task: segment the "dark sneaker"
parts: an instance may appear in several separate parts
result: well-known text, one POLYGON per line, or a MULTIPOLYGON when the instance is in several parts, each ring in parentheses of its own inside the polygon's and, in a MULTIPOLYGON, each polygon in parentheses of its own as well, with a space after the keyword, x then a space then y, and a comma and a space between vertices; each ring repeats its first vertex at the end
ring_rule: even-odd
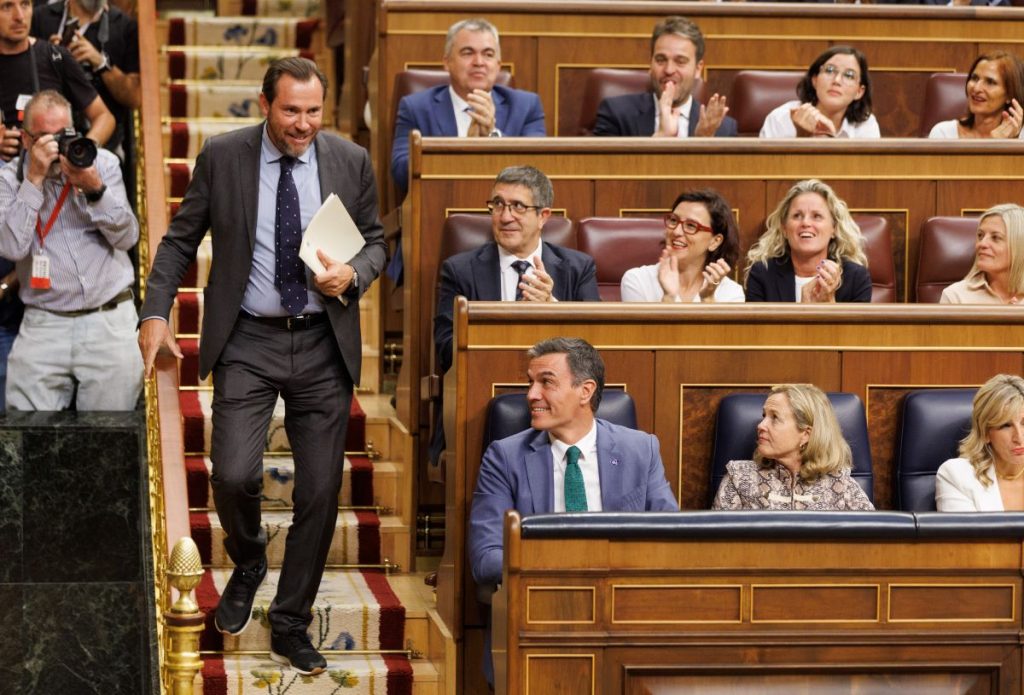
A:
POLYGON ((289 666, 300 674, 306 676, 317 675, 326 670, 327 664, 326 659, 314 648, 308 635, 302 630, 293 630, 286 633, 280 633, 272 632, 270 658, 278 663, 289 666))
POLYGON ((224 590, 216 609, 215 622, 216 628, 223 633, 233 635, 240 634, 247 626, 252 616, 252 607, 257 589, 264 579, 267 573, 267 562, 265 556, 255 568, 246 570, 236 567, 233 572, 229 581, 224 590))

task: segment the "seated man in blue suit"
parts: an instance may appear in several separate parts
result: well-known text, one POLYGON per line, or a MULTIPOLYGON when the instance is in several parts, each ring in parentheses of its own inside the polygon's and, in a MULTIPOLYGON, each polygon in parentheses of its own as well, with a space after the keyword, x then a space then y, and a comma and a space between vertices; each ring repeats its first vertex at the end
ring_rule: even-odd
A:
POLYGON ((619 426, 595 417, 604 386, 604 364, 598 352, 586 341, 576 338, 555 338, 539 342, 527 352, 531 429, 492 443, 483 456, 472 501, 468 553, 473 577, 478 584, 494 584, 502 582, 503 518, 506 510, 514 509, 524 515, 581 511, 679 511, 665 474, 656 436, 619 426))
MULTIPOLYGON (((494 241, 476 249, 457 254, 445 260, 441 268, 434 326, 435 351, 439 373, 445 374, 452 364, 453 308, 454 298, 459 295, 475 301, 600 301, 594 260, 587 254, 541 241, 541 230, 551 214, 553 187, 546 175, 534 167, 506 167, 497 177, 486 205, 490 211, 494 241)), ((436 463, 445 447, 443 430, 438 422, 430 446, 431 461, 436 463)))
POLYGON ((464 137, 546 136, 544 113, 538 96, 534 93, 495 85, 501 66, 501 57, 498 33, 494 25, 483 19, 466 19, 449 27, 444 50, 443 64, 450 77, 450 84, 439 86, 403 97, 399 104, 392 152, 391 169, 394 182, 403 195, 408 186, 408 138, 410 130, 417 129, 425 136, 464 137))
POLYGON ((603 136, 647 136, 671 138, 684 137, 737 136, 737 125, 735 120, 727 116, 726 97, 714 94, 705 107, 693 94, 695 83, 704 68, 704 38, 698 26, 685 18, 673 15, 656 25, 652 34, 650 71, 651 91, 606 98, 599 106, 593 134, 603 136))

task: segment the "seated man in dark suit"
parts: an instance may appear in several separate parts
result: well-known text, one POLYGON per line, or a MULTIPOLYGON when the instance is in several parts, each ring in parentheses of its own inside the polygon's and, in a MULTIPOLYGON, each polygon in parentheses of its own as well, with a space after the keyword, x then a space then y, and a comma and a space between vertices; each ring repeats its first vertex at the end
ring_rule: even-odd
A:
POLYGON ((514 509, 524 515, 546 513, 593 511, 679 511, 664 471, 656 436, 619 426, 595 417, 604 386, 604 364, 599 354, 588 342, 577 338, 555 338, 538 342, 527 352, 531 429, 492 443, 483 456, 472 501, 468 553, 473 577, 479 584, 497 584, 502 579, 503 518, 506 510, 514 509))
POLYGON ((727 116, 726 98, 715 93, 705 107, 693 94, 695 84, 704 67, 704 38, 698 26, 685 18, 673 15, 655 26, 651 39, 650 92, 607 98, 599 105, 594 134, 601 136, 704 137, 737 136, 737 125, 735 120, 727 116))
MULTIPOLYGON (((584 253, 542 242, 541 230, 551 214, 553 188, 547 176, 533 167, 507 167, 497 177, 487 206, 490 211, 494 241, 477 249, 457 254, 445 260, 441 266, 438 298, 434 323, 434 343, 440 374, 447 372, 452 363, 453 300, 458 294, 477 301, 600 301, 594 260, 584 253)), ((436 462, 444 446, 443 430, 438 423, 431 444, 431 460, 436 462)))
POLYGON ((403 195, 408 186, 408 137, 411 130, 417 129, 425 136, 466 137, 545 136, 544 112, 539 97, 534 93, 495 85, 501 66, 500 44, 497 29, 485 19, 466 19, 449 27, 444 50, 443 64, 450 77, 450 84, 436 87, 403 97, 398 108, 392 154, 391 169, 394 182, 403 195))

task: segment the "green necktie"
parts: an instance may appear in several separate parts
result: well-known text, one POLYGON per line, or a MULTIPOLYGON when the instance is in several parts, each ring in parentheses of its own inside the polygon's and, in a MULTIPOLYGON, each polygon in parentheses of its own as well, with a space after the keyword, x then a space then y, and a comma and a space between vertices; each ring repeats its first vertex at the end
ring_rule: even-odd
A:
POLYGON ((587 502, 582 472, 578 463, 581 453, 580 449, 575 446, 570 446, 566 453, 567 462, 564 479, 565 512, 579 512, 588 510, 587 502))

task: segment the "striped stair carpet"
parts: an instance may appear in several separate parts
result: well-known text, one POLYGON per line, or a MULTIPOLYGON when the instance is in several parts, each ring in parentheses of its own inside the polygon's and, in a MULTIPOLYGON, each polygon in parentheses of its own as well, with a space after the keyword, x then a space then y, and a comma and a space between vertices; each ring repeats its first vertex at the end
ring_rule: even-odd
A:
MULTIPOLYGON (((274 595, 289 529, 295 468, 284 427, 284 402, 279 402, 272 417, 265 448, 263 480, 263 523, 267 532, 269 573, 258 591, 250 625, 238 636, 224 636, 213 627, 214 611, 232 568, 223 546, 224 533, 213 506, 210 484, 211 381, 198 378, 198 351, 203 312, 203 294, 211 262, 211 243, 206 239, 182 284, 172 317, 184 358, 180 365, 180 403, 183 421, 191 529, 207 571, 195 595, 208 620, 200 639, 203 661, 200 692, 209 695, 256 693, 275 695, 362 693, 369 695, 412 695, 414 671, 405 646, 409 639, 406 611, 386 571, 397 544, 403 542, 401 523, 392 514, 401 487, 394 463, 375 464, 366 453, 366 414, 353 398, 346 440, 343 485, 339 500, 339 516, 321 587, 313 607, 310 637, 328 660, 327 673, 306 678, 269 660, 270 637, 267 612, 274 595)), ((161 53, 164 162, 169 212, 173 214, 188 185, 194 160, 206 138, 261 120, 258 99, 262 77, 270 60, 287 55, 305 55, 324 65, 319 3, 299 0, 242 0, 220 5, 220 15, 164 18, 159 29, 167 39, 161 53)))

